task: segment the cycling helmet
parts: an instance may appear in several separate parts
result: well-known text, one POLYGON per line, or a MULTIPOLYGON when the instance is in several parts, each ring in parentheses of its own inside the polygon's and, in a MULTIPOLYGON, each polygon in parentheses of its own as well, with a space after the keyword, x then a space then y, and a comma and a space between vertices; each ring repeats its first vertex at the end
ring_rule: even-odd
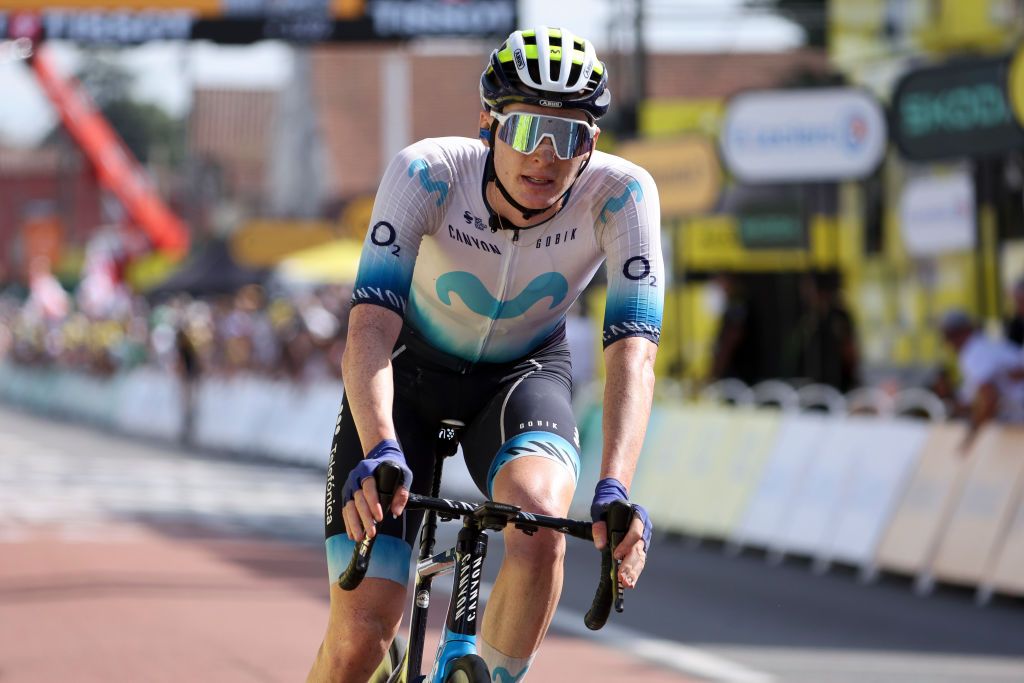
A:
POLYGON ((542 26, 532 30, 515 31, 491 55, 480 81, 481 102, 486 110, 501 110, 510 103, 524 103, 554 108, 570 108, 584 110, 595 120, 606 114, 610 101, 610 92, 607 87, 607 72, 604 64, 599 60, 591 43, 566 29, 542 26))

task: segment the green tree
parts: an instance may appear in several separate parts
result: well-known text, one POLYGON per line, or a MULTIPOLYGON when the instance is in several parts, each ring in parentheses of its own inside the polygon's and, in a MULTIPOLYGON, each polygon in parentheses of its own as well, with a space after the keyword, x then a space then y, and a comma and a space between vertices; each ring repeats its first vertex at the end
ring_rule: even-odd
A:
POLYGON ((90 50, 83 53, 83 59, 76 78, 85 89, 108 122, 118 134, 135 157, 144 164, 155 158, 175 169, 184 161, 185 137, 185 123, 183 119, 173 117, 157 105, 135 99, 131 92, 134 82, 134 76, 116 60, 116 56, 108 51, 90 50))

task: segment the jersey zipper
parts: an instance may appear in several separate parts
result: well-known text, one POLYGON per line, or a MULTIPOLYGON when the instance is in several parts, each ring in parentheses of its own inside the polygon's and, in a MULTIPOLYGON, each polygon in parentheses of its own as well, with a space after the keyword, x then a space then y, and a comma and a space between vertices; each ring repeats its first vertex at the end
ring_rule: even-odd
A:
MULTIPOLYGON (((502 257, 501 271, 499 277, 500 288, 497 293, 497 301, 503 306, 509 285, 509 274, 511 270, 517 254, 517 246, 518 230, 515 230, 510 244, 506 252, 508 257, 502 257)), ((498 319, 491 319, 488 324, 487 330, 482 339, 477 351, 477 357, 478 363, 484 349, 492 334, 498 319)), ((468 371, 468 368, 462 370, 462 374, 468 371)))

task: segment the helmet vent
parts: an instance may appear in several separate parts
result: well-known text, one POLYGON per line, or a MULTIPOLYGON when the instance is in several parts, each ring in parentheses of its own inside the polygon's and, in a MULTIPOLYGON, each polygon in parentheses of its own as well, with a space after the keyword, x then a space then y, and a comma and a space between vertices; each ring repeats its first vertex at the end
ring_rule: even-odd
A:
POLYGON ((562 63, 562 59, 566 57, 565 51, 563 48, 563 40, 562 33, 556 36, 549 34, 549 55, 548 53, 549 79, 554 82, 559 82, 562 63), (558 60, 552 59, 552 54, 556 48, 561 56, 558 60))
POLYGON ((569 74, 568 83, 576 83, 580 76, 583 68, 581 64, 572 63, 569 74))
POLYGON ((541 81, 539 64, 537 59, 527 59, 526 61, 529 75, 533 83, 540 83, 541 81))

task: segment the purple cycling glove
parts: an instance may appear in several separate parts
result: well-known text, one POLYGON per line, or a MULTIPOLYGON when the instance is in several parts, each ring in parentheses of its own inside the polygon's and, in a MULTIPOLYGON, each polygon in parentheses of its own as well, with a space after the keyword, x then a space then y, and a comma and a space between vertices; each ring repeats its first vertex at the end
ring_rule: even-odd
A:
MULTIPOLYGON (((595 489, 595 494, 591 508, 591 517, 594 522, 604 521, 606 508, 613 502, 620 500, 629 503, 628 496, 625 486, 615 478, 608 477, 599 481, 595 489)), ((645 508, 638 504, 630 503, 634 513, 643 523, 643 530, 642 539, 644 543, 645 551, 649 551, 653 529, 653 525, 645 508)))
POLYGON ((403 477, 400 485, 410 490, 413 478, 412 473, 407 464, 403 453, 397 441, 388 439, 382 441, 369 452, 366 457, 357 464, 350 473, 343 486, 342 493, 342 505, 353 499, 355 492, 360 489, 362 483, 366 478, 371 477, 378 466, 383 462, 387 461, 399 467, 402 471, 403 477))

